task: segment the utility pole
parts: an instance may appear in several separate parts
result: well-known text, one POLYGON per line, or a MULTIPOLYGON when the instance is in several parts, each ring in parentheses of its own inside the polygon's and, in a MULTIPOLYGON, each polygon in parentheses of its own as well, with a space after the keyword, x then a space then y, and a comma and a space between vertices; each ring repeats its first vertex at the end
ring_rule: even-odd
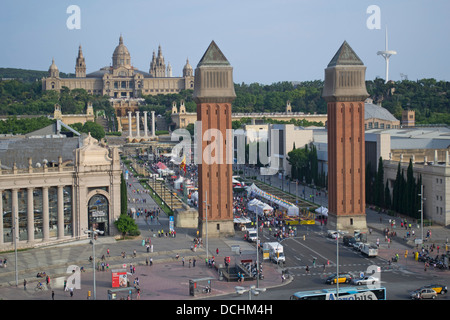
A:
POLYGON ((423 201, 426 200, 423 196, 423 183, 421 186, 421 193, 418 195, 421 196, 421 207, 420 211, 421 215, 421 244, 423 244, 423 201))

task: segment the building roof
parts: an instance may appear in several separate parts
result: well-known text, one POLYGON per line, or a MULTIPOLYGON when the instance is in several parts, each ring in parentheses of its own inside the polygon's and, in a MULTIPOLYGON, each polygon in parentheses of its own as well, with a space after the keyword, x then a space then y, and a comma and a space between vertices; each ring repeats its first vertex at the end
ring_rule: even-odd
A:
MULTIPOLYGON (((106 66, 96 71, 90 73, 86 75, 86 78, 102 78, 104 74, 112 74, 112 67, 110 67, 106 66)), ((133 69, 133 72, 136 73, 142 74, 144 77, 144 78, 148 78, 152 76, 147 72, 136 69, 133 69)))
POLYGON ((213 41, 212 41, 198 64, 198 68, 199 66, 208 65, 215 65, 213 66, 224 65, 229 66, 230 64, 215 42, 213 41))
POLYGON ((30 138, 37 137, 54 136, 58 135, 67 136, 73 137, 71 136, 80 136, 81 134, 69 126, 65 124, 60 120, 56 120, 54 123, 48 126, 35 131, 29 133, 25 135, 25 137, 30 138))
POLYGON ((380 119, 390 121, 400 121, 394 117, 388 110, 378 105, 370 103, 365 103, 365 120, 370 119, 380 119))
POLYGON ((33 167, 36 166, 53 163, 58 163, 59 156, 61 156, 63 162, 70 160, 74 161, 74 150, 80 146, 80 141, 78 137, 66 138, 41 137, 35 138, 28 138, 14 136, 8 138, 0 139, 0 156, 2 169, 11 169, 15 162, 18 169, 28 168, 28 158, 32 158, 33 167))
POLYGON ((328 67, 331 67, 341 65, 363 65, 363 62, 361 60, 354 51, 349 45, 345 40, 334 56, 328 65, 328 67))
POLYGON ((446 149, 450 147, 450 127, 408 127, 406 128, 384 130, 366 130, 366 133, 376 133, 381 132, 390 134, 391 140, 391 149, 446 149))

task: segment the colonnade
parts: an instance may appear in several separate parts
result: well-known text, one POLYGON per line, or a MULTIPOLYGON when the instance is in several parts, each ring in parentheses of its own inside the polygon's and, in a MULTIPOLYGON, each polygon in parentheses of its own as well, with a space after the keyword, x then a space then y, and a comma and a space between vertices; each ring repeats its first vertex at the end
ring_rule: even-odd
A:
MULTIPOLYGON (((47 242, 50 238, 50 221, 49 198, 49 190, 50 186, 43 186, 38 188, 30 187, 26 188, 27 193, 26 202, 26 222, 19 214, 19 188, 16 188, 0 190, 0 199, 3 199, 3 192, 11 191, 11 207, 4 208, 3 200, 0 201, 0 230, 0 245, 4 244, 5 232, 11 235, 12 239, 20 239, 18 231, 23 230, 22 226, 26 223, 27 242, 32 243, 35 241, 35 228, 40 228, 42 232, 42 241, 47 242), (35 189, 42 189, 42 202, 36 209, 34 206, 34 193, 35 189), (11 214, 8 218, 5 212, 10 212, 11 214), (41 214, 36 213, 42 210, 41 214)), ((65 236, 64 232, 65 228, 64 219, 65 221, 64 206, 64 185, 53 186, 57 189, 57 221, 56 225, 57 229, 57 239, 63 239, 65 236)), ((67 213, 72 217, 73 211, 67 213)))
MULTIPOLYGON (((141 136, 140 127, 140 111, 135 111, 136 121, 136 133, 135 137, 140 138, 146 138, 155 137, 155 111, 151 111, 152 117, 152 125, 151 130, 152 128, 151 136, 148 135, 147 115, 148 111, 143 111, 144 117, 143 115, 144 121, 144 136, 141 136)), ((128 122, 129 124, 128 129, 129 131, 128 136, 129 138, 133 138, 132 125, 131 126, 132 120, 132 112, 128 110, 128 122)))

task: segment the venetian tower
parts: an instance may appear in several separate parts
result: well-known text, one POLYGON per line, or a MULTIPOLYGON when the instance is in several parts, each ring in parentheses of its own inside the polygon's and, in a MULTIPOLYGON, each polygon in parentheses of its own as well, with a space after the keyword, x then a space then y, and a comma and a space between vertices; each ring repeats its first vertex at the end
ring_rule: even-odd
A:
POLYGON ((227 130, 232 128, 231 116, 232 110, 231 102, 236 98, 231 65, 213 40, 197 65, 195 72, 195 87, 193 97, 197 105, 197 119, 201 124, 201 128, 197 127, 197 143, 201 143, 198 153, 202 159, 197 161, 198 165, 199 221, 199 227, 202 237, 220 237, 234 234, 233 217, 232 160, 232 137, 227 137, 227 130))
POLYGON ((344 42, 330 62, 325 70, 325 83, 322 97, 326 100, 328 119, 327 123, 328 131, 328 188, 329 194, 328 199, 329 208, 328 228, 336 230, 367 230, 365 210, 365 155, 364 102, 368 95, 365 84, 365 67, 360 59, 346 41, 344 42))

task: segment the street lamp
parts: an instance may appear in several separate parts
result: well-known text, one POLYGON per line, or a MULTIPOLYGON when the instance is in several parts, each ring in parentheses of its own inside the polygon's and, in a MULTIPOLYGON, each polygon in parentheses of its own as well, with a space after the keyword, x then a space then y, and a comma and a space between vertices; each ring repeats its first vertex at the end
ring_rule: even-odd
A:
POLYGON ((257 288, 253 285, 248 288, 237 286, 235 288, 236 293, 240 295, 244 294, 244 293, 248 292, 249 300, 251 300, 251 294, 255 295, 256 296, 260 294, 258 293, 262 293, 266 291, 266 288, 257 288))
POLYGON ((207 202, 207 191, 205 191, 205 201, 203 201, 205 204, 205 224, 205 229, 206 235, 205 233, 206 239, 206 258, 208 261, 209 255, 208 257, 208 252, 209 248, 208 247, 208 206, 209 206, 207 202))
POLYGON ((423 183, 421 186, 421 193, 419 195, 421 198, 421 207, 420 211, 421 215, 421 237, 420 244, 424 245, 423 244, 423 201, 427 199, 424 198, 423 189, 423 183))
POLYGON ((91 236, 91 240, 93 251, 93 299, 96 300, 96 286, 95 267, 95 235, 102 234, 105 232, 98 230, 85 230, 84 232, 85 234, 89 234, 91 236))

